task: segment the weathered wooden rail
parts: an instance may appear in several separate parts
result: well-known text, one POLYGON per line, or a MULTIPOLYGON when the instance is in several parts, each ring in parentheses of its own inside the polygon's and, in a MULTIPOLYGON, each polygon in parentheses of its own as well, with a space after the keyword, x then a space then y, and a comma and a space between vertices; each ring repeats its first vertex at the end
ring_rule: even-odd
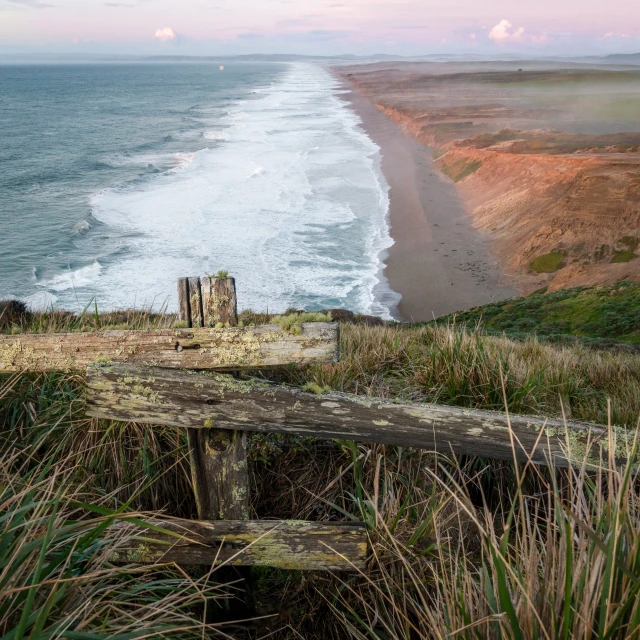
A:
POLYGON ((95 362, 124 362, 168 368, 207 369, 227 370, 248 367, 276 366, 293 363, 324 362, 335 360, 338 356, 337 325, 330 323, 305 323, 301 335, 293 335, 274 325, 247 327, 213 327, 135 331, 113 331, 40 334, 0 335, 0 373, 29 370, 43 372, 66 371, 82 371, 95 362))
MULTIPOLYGON (((367 532, 361 523, 320 523, 296 521, 243 520, 239 521, 221 520, 208 522, 188 521, 149 521, 148 524, 162 529, 163 533, 143 533, 119 547, 119 560, 144 564, 173 562, 186 565, 203 565, 212 566, 214 562, 240 566, 268 566, 284 569, 289 569, 349 571, 364 568, 367 554, 367 532)), ((119 531, 123 525, 114 525, 113 532, 119 531)))
POLYGON ((594 463, 613 445, 619 458, 634 435, 601 426, 429 404, 409 404, 338 393, 318 395, 220 372, 297 363, 334 362, 340 355, 337 323, 305 323, 299 332, 287 332, 277 325, 239 328, 234 279, 225 277, 183 278, 178 283, 180 317, 190 328, 152 331, 109 331, 92 333, 0 335, 0 372, 87 370, 87 413, 94 417, 187 428, 194 493, 200 521, 163 523, 164 533, 145 531, 121 552, 124 560, 139 562, 178 562, 186 564, 219 562, 313 570, 350 570, 364 567, 367 555, 367 533, 364 527, 345 524, 250 520, 246 433, 251 432, 281 432, 314 437, 373 442, 413 448, 546 463, 552 461, 559 466, 583 463, 588 450, 594 463))
POLYGON ((599 445, 609 446, 608 429, 584 423, 562 421, 432 404, 406 404, 341 393, 317 395, 256 380, 238 380, 223 374, 205 375, 192 372, 174 371, 123 364, 98 365, 88 368, 87 412, 90 416, 203 430, 215 429, 261 432, 279 432, 319 438, 352 440, 505 459, 531 460, 543 464, 553 460, 557 466, 568 466, 571 457, 579 463, 590 439, 595 451, 599 445))

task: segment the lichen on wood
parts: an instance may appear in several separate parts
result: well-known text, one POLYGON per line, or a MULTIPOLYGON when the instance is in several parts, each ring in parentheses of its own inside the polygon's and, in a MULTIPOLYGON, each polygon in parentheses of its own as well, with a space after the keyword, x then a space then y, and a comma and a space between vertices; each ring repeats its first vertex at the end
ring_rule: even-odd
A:
POLYGON ((303 326, 303 334, 299 336, 289 334, 275 324, 256 327, 171 329, 140 331, 105 331, 86 333, 0 335, 0 372, 29 371, 78 371, 95 362, 125 362, 172 368, 215 369, 221 370, 242 367, 274 366, 295 363, 336 361, 338 352, 338 329, 336 324, 309 323, 303 326))
POLYGON ((88 413, 94 416, 205 430, 210 425, 216 428, 269 433, 277 432, 310 437, 344 439, 498 458, 526 460, 544 464, 552 458, 558 466, 583 463, 594 464, 612 448, 615 458, 629 458, 636 432, 614 426, 610 446, 608 428, 604 426, 526 416, 432 404, 408 404, 338 393, 318 395, 276 385, 241 381, 219 374, 194 374, 166 370, 146 369, 146 379, 155 378, 150 384, 161 396, 156 404, 146 397, 132 398, 130 390, 134 385, 119 384, 118 378, 138 375, 139 368, 117 364, 100 374, 98 365, 88 371, 88 413))
MULTIPOLYGON (((175 562, 181 564, 202 564, 210 566, 215 562, 244 566, 266 566, 290 570, 358 571, 365 568, 368 551, 368 538, 366 529, 359 523, 318 523, 302 521, 237 521, 222 520, 213 522, 191 521, 148 522, 152 530, 139 529, 136 536, 128 536, 126 541, 118 550, 118 556, 111 559, 115 562, 150 563, 175 562)), ((114 535, 133 525, 119 523, 111 527, 114 535)))

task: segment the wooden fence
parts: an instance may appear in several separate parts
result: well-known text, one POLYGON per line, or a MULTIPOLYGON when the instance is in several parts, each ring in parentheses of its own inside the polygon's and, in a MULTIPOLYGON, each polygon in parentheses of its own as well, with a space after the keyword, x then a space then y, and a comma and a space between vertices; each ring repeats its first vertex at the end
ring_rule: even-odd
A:
POLYGON ((144 562, 172 561, 188 564, 210 564, 215 561, 243 565, 260 565, 311 570, 352 570, 364 567, 367 556, 367 532, 362 524, 250 520, 246 432, 280 432, 322 438, 336 438, 490 457, 563 465, 582 461, 588 447, 598 456, 612 447, 612 431, 602 426, 428 404, 408 404, 340 393, 317 395, 264 382, 239 379, 235 374, 201 373, 205 370, 224 371, 298 363, 335 362, 339 357, 339 339, 337 323, 305 323, 297 334, 273 325, 239 328, 234 278, 185 278, 178 281, 180 317, 190 326, 184 330, 110 331, 89 333, 0 335, 0 372, 86 370, 87 374, 87 414, 94 417, 187 428, 190 461, 199 521, 176 521, 156 526, 122 552, 128 561, 144 562))

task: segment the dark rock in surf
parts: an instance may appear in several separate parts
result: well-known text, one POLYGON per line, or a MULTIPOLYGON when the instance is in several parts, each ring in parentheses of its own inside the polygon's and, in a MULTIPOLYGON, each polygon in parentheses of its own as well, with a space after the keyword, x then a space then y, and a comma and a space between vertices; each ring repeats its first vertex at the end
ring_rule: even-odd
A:
POLYGON ((4 331, 14 325, 20 325, 29 320, 31 315, 24 302, 16 300, 4 300, 0 302, 0 331, 4 331))

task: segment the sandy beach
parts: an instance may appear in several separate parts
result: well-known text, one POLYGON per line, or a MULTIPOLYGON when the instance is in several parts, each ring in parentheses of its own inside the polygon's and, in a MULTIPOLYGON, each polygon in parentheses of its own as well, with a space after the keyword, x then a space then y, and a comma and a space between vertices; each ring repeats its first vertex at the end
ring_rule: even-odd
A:
POLYGON ((422 321, 517 295, 517 291, 499 271, 496 260, 489 251, 487 240, 480 231, 475 230, 454 185, 433 166, 432 149, 405 135, 399 126, 390 120, 371 103, 352 90, 343 96, 358 114, 368 135, 381 148, 383 173, 390 187, 390 232, 394 242, 388 251, 384 273, 391 289, 402 296, 397 309, 398 319, 405 321, 422 321))

